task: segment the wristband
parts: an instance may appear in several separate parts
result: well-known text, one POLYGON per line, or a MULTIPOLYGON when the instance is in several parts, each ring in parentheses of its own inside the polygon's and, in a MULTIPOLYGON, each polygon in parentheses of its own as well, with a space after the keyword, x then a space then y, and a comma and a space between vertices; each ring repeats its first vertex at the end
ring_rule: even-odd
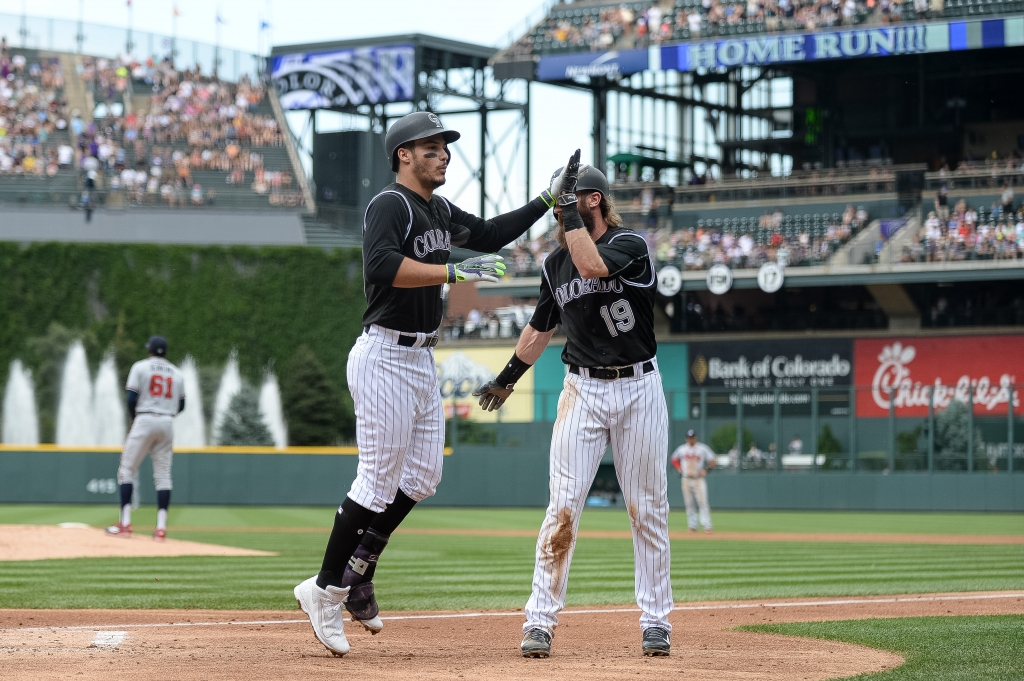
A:
POLYGON ((454 264, 446 264, 446 283, 452 284, 457 281, 457 276, 455 266, 454 264))
POLYGON ((512 357, 507 364, 495 379, 496 383, 506 388, 510 388, 530 369, 531 365, 523 361, 514 353, 512 357))
POLYGON ((585 227, 583 220, 579 213, 577 204, 575 202, 562 206, 562 218, 563 230, 567 233, 574 230, 581 229, 585 227))
POLYGON ((547 189, 545 189, 540 193, 539 197, 545 204, 549 208, 553 208, 556 202, 555 199, 547 189))

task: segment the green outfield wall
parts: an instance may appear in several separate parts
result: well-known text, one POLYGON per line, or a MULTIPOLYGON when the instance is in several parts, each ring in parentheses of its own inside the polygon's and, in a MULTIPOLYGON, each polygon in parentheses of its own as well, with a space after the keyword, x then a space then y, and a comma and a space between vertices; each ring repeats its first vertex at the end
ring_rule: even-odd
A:
MULTIPOLYGON (((788 472, 731 470, 714 472, 708 479, 712 508, 753 509, 996 511, 1024 511, 1024 473, 955 473, 788 472)), ((338 505, 343 499, 356 473, 357 457, 350 453, 246 453, 240 449, 228 452, 184 453, 175 454, 173 504, 291 505, 338 505)), ((449 506, 545 506, 548 501, 548 465, 546 448, 499 446, 460 446, 444 459, 444 477, 436 495, 425 503, 449 506)), ((113 451, 62 451, 50 449, 33 451, 0 451, 0 503, 117 503, 116 472, 119 454, 113 451)), ((155 503, 151 465, 147 457, 139 473, 142 503, 155 503)), ((669 499, 672 507, 683 507, 678 475, 669 470, 669 499)), ((601 466, 611 466, 609 454, 601 466)))

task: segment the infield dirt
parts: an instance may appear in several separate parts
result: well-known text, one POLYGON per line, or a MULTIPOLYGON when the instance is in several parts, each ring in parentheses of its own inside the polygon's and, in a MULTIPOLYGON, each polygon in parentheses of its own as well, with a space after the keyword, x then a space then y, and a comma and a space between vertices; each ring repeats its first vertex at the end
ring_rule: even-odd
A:
POLYGON ((0 610, 0 662, 6 679, 80 678, 84 681, 121 677, 143 681, 149 679, 336 679, 342 674, 351 678, 453 679, 555 679, 596 681, 632 677, 714 680, 766 679, 782 681, 833 678, 890 669, 903 663, 899 655, 848 644, 732 630, 736 626, 761 623, 943 615, 1024 614, 1024 594, 997 593, 837 599, 813 599, 680 604, 673 614, 673 654, 667 658, 644 658, 640 653, 636 611, 628 607, 574 608, 563 613, 550 660, 524 660, 518 653, 522 616, 520 612, 385 614, 386 630, 374 638, 353 623, 346 627, 353 651, 341 659, 332 657, 314 638, 311 628, 300 612, 262 611, 100 610, 0 610))

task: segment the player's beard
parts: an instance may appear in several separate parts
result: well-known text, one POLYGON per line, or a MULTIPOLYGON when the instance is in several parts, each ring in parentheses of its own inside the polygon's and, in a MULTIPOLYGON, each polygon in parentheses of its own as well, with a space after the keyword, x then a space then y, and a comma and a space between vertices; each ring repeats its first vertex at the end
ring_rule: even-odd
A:
POLYGON ((411 169, 415 177, 419 180, 421 184, 432 189, 436 189, 445 184, 446 180, 446 176, 439 169, 431 168, 435 159, 424 159, 418 153, 414 153, 411 169))
MULTIPOLYGON (((584 224, 584 226, 588 233, 592 233, 595 227, 593 215, 591 209, 582 201, 577 201, 577 207, 584 224)), ((565 235, 564 225, 560 214, 554 236, 556 241, 562 249, 568 251, 568 247, 565 235)))

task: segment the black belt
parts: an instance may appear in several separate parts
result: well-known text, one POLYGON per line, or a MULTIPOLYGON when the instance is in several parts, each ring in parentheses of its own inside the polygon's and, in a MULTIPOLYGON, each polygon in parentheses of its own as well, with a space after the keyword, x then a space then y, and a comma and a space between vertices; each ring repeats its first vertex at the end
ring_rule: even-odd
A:
MULTIPOLYGON (((410 334, 403 332, 398 332, 399 336, 397 341, 397 345, 405 347, 415 347, 418 339, 418 335, 414 333, 410 334)), ((423 348, 431 348, 436 346, 440 340, 436 332, 434 335, 428 336, 420 347, 423 348)), ((369 332, 371 326, 364 326, 364 332, 369 332)))
MULTIPOLYGON (((634 365, 618 368, 587 368, 587 374, 589 377, 603 380, 616 380, 622 378, 632 378, 635 374, 634 365)), ((645 361, 641 367, 642 370, 641 375, 652 372, 654 369, 653 361, 645 361)), ((581 367, 569 363, 568 368, 569 372, 578 375, 582 375, 581 367)))

